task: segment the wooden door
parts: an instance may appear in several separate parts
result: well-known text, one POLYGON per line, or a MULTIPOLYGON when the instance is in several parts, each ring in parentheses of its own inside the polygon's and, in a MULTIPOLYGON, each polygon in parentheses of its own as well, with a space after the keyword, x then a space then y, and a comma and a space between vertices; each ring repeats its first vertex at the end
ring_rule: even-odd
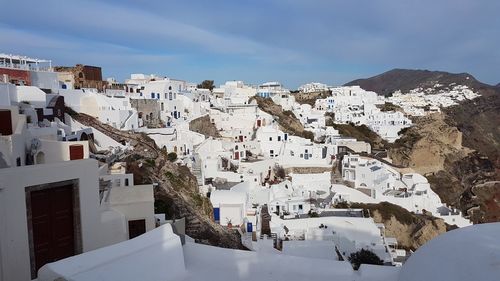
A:
POLYGON ((60 187, 31 192, 31 210, 32 220, 31 220, 33 235, 33 249, 36 271, 45 264, 52 262, 71 256, 75 255, 75 242, 73 208, 73 189, 72 185, 69 185, 60 187))
POLYGON ((70 160, 74 160, 83 159, 84 157, 84 150, 83 145, 79 145, 81 144, 77 145, 70 145, 69 148, 70 156, 70 160))
POLYGON ((137 220, 132 220, 128 221, 129 233, 129 239, 131 239, 145 233, 146 231, 146 224, 145 219, 141 219, 137 220))

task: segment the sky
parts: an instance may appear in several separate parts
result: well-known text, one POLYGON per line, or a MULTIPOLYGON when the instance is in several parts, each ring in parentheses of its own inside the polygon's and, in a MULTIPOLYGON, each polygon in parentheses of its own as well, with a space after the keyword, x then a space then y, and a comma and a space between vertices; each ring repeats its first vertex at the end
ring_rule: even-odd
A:
POLYGON ((156 74, 196 82, 209 79, 221 84, 229 80, 242 80, 251 84, 259 84, 268 81, 280 81, 288 88, 295 89, 303 83, 320 82, 330 85, 340 85, 355 79, 373 76, 394 68, 426 69, 470 73, 483 82, 494 84, 500 83, 500 1, 494 0, 254 0, 225 1, 211 0, 178 1, 145 0, 117 0, 101 1, 79 0, 0 0, 0 52, 52 60, 54 65, 74 65, 78 63, 101 66, 105 77, 113 77, 122 81, 134 73, 156 74))

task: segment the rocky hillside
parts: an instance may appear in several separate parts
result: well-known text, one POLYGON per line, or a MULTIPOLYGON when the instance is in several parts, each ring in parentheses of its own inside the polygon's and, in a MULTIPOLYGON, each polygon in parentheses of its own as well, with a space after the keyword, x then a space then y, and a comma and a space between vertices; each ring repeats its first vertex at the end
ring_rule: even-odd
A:
POLYGON ((487 87, 477 90, 482 96, 473 100, 463 102, 458 106, 449 107, 444 109, 445 117, 445 122, 451 126, 456 127, 463 133, 463 145, 473 149, 488 157, 493 162, 497 168, 500 168, 500 88, 487 87))
POLYGON ((485 222, 498 221, 500 216, 500 193, 495 187, 500 179, 500 126, 499 122, 500 118, 500 88, 482 83, 467 73, 455 74, 437 71, 395 69, 379 75, 365 79, 358 79, 345 85, 358 85, 367 90, 371 90, 383 95, 388 95, 398 90, 404 93, 417 88, 434 88, 438 90, 453 83, 467 86, 482 96, 472 100, 467 100, 455 106, 444 108, 442 114, 414 120, 415 126, 402 131, 402 138, 395 143, 389 150, 389 156, 394 159, 395 164, 410 167, 417 171, 426 175, 430 182, 432 187, 440 196, 444 202, 453 205, 470 214, 474 222, 485 222), (439 88, 434 86, 440 84, 439 88))
POLYGON ((297 136, 310 139, 310 140, 314 141, 314 133, 305 130, 302 124, 296 117, 293 112, 289 111, 283 111, 281 106, 276 104, 269 98, 264 98, 255 96, 250 100, 256 100, 259 108, 263 111, 271 115, 275 116, 278 123, 281 129, 286 133, 297 136))
POLYGON ((153 140, 146 135, 120 131, 110 126, 101 123, 97 120, 87 115, 73 113, 72 117, 84 125, 93 127, 119 142, 128 141, 135 148, 125 156, 122 160, 127 162, 127 172, 134 174, 134 179, 137 184, 149 183, 157 183, 155 190, 155 213, 166 213, 168 219, 179 218, 186 218, 186 234, 193 238, 198 242, 221 247, 243 249, 240 240, 239 235, 224 228, 212 221, 212 207, 210 201, 199 194, 196 179, 188 168, 168 161, 166 153, 158 148, 153 140))
POLYGON ((320 91, 308 93, 299 92, 294 94, 296 101, 297 102, 301 104, 308 104, 312 106, 314 106, 317 99, 323 99, 328 97, 331 96, 331 91, 327 90, 329 91, 320 91))
MULTIPOLYGON (((398 90, 404 93, 417 88, 435 88, 436 84, 447 86, 453 83, 460 85, 465 85, 470 88, 478 90, 482 88, 492 87, 480 82, 471 75, 467 73, 462 73, 456 74, 439 71, 420 70, 398 69, 394 69, 379 75, 364 79, 358 79, 345 84, 345 86, 350 86, 357 85, 366 90, 373 91, 381 95, 389 95, 398 90)), ((436 89, 440 89, 440 87, 436 87, 436 89)))
POLYGON ((207 137, 220 137, 220 134, 215 125, 211 122, 210 117, 209 115, 206 115, 190 121, 189 126, 189 130, 205 135, 207 137))
POLYGON ((370 204, 354 203, 349 206, 352 208, 361 208, 365 210, 365 214, 371 216, 376 223, 383 223, 385 227, 385 233, 387 237, 393 237, 397 239, 399 246, 400 246, 408 250, 415 250, 433 238, 453 228, 445 223, 442 219, 427 215, 417 215, 409 212, 405 209, 396 205, 387 202, 383 202, 378 204, 370 204))
POLYGON ((408 128, 402 131, 402 137, 392 144, 389 150, 389 157, 393 160, 395 164, 413 168, 418 173, 424 174, 436 172, 443 169, 446 159, 452 156, 458 159, 462 159, 472 150, 462 147, 462 133, 455 127, 449 126, 444 120, 443 114, 433 114, 425 117, 418 118, 414 126, 408 128))

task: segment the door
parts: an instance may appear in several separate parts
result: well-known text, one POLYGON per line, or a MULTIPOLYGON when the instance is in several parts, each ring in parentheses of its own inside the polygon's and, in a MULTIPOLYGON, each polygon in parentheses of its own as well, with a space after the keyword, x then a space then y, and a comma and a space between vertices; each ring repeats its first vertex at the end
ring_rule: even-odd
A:
POLYGON ((218 208, 213 208, 214 220, 215 222, 219 222, 220 220, 220 209, 218 208))
POLYGON ((70 156, 70 160, 74 160, 83 159, 84 157, 84 150, 83 145, 70 145, 69 148, 70 156))
POLYGON ((129 235, 129 239, 131 239, 143 234, 146 232, 146 224, 145 219, 141 219, 137 220, 132 220, 128 221, 129 235))
POLYGON ((36 272, 41 267, 47 263, 53 262, 67 257, 75 255, 75 243, 73 207, 73 185, 67 185, 59 187, 30 192, 31 208, 31 220, 33 235, 32 233, 33 245, 34 261, 36 272))
POLYGON ((0 121, 1 119, 0 126, 0 135, 12 135, 13 131, 12 126, 11 111, 9 110, 5 110, 1 109, 0 112, 0 121))
POLYGON ((239 141, 242 142, 243 142, 244 138, 243 135, 240 135, 239 137, 239 141))

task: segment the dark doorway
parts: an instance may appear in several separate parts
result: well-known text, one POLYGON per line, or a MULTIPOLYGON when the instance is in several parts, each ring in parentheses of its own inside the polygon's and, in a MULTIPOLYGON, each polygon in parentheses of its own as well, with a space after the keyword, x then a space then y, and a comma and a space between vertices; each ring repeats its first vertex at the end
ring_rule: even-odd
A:
POLYGON ((129 239, 131 239, 143 234, 146 232, 146 224, 145 219, 141 219, 137 220, 132 220, 128 221, 129 235, 129 239))
POLYGON ((73 203, 74 199, 73 188, 72 184, 62 186, 33 191, 30 192, 31 222, 34 264, 35 271, 31 273, 35 275, 39 268, 48 263, 72 256, 76 254, 75 239, 74 212, 74 207, 73 203))

